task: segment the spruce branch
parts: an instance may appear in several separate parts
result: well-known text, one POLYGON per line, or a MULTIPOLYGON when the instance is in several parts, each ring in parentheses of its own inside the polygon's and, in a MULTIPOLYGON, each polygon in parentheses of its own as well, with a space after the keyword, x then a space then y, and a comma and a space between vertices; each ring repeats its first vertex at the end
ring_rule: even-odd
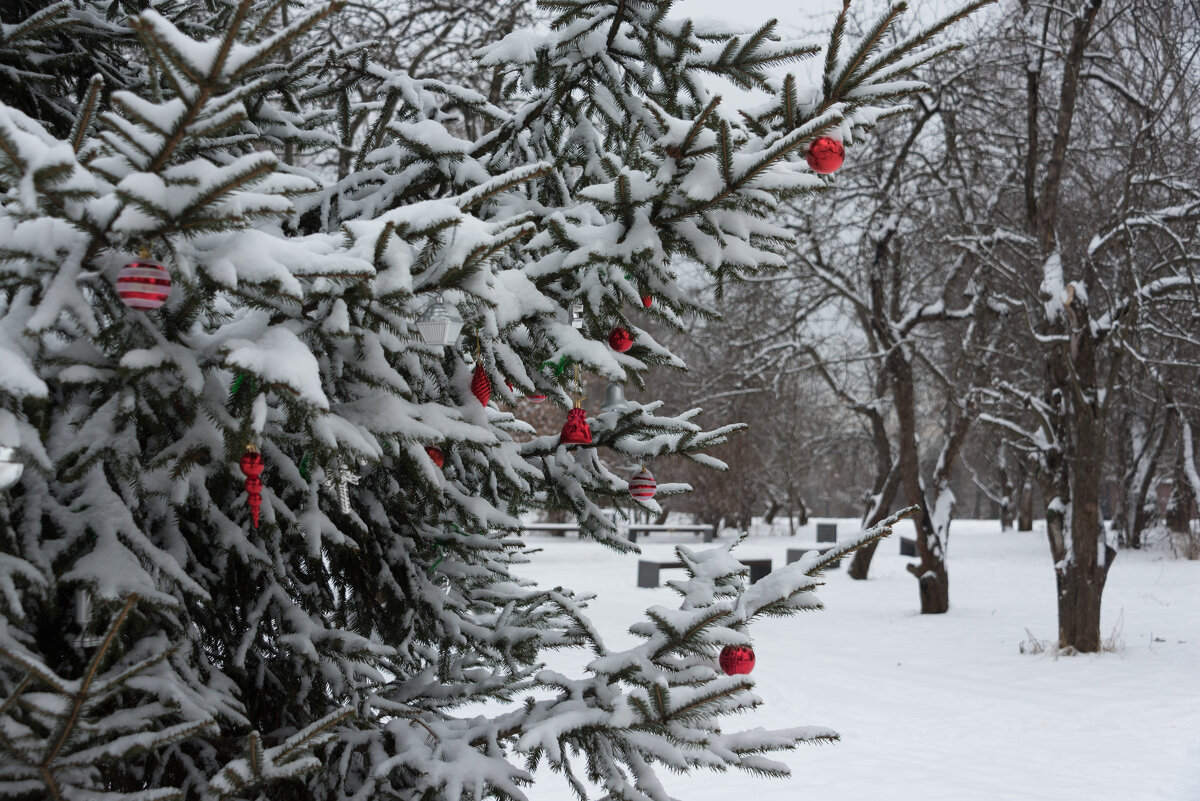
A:
POLYGON ((81 104, 68 138, 73 150, 78 154, 93 123, 104 87, 104 81, 102 76, 98 74, 93 76, 89 82, 88 89, 81 104))

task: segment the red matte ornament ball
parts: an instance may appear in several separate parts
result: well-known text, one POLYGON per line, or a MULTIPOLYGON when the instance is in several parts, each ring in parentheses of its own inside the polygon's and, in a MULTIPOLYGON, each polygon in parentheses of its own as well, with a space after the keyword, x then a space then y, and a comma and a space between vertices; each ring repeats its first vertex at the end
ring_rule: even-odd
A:
POLYGON ((487 375, 482 363, 477 363, 472 378, 470 386, 472 392, 482 406, 486 406, 490 400, 492 388, 491 380, 487 375))
POLYGON ((444 465, 444 455, 441 449, 435 446, 427 446, 425 449, 427 454, 431 460, 438 468, 442 468, 444 465))
POLYGON ((749 674, 755 666, 755 655, 753 649, 747 646, 725 646, 720 653, 719 662, 722 671, 728 675, 749 674))
POLYGON ((633 345, 633 338, 627 330, 621 327, 618 327, 613 329, 608 338, 608 341, 612 349, 618 352, 627 352, 633 345))
POLYGON ((842 166, 845 156, 845 150, 842 143, 830 137, 823 136, 817 138, 810 147, 806 155, 806 159, 810 167, 819 174, 830 174, 836 171, 842 166))
POLYGON ((147 259, 139 259, 123 267, 118 275, 116 286, 119 297, 127 307, 137 310, 153 310, 162 306, 170 295, 172 283, 170 273, 161 263, 147 259))

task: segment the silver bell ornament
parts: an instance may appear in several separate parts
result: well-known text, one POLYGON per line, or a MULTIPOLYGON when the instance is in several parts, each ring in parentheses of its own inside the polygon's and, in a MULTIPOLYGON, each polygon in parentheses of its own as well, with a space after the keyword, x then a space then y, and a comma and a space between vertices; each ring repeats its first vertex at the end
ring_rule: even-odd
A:
POLYGON ((0 491, 4 491, 15 485, 23 473, 24 463, 18 459, 16 448, 5 446, 0 446, 0 491))
POLYGON ((438 293, 435 299, 424 308, 417 319, 416 326, 422 341, 427 345, 442 347, 455 344, 465 323, 454 307, 445 303, 442 294, 438 293))
POLYGON ((613 383, 609 383, 606 389, 604 400, 600 411, 605 412, 623 411, 631 406, 623 394, 623 387, 619 384, 613 383))

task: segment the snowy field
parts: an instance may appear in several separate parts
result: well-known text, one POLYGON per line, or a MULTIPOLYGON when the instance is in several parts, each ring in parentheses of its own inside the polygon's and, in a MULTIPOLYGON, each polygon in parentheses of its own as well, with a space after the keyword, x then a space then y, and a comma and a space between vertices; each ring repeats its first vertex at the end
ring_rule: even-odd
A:
MULTIPOLYGON (((1039 532, 1001 534, 995 521, 955 522, 950 545, 951 612, 943 616, 919 616, 916 582, 905 570, 895 535, 880 545, 867 583, 850 581, 843 568, 830 572, 819 594, 827 609, 786 620, 765 620, 754 627, 757 691, 765 703, 751 716, 726 721, 739 728, 820 724, 839 730, 842 742, 783 753, 794 775, 786 780, 762 779, 742 773, 664 776, 671 794, 685 801, 808 799, 823 801, 945 801, 1060 799, 1087 801, 1200 800, 1200 562, 1176 561, 1157 553, 1121 552, 1104 595, 1104 635, 1124 642, 1115 653, 1074 657, 1020 654, 1027 629, 1043 641, 1056 635, 1054 583, 1045 536, 1039 532)), ((671 590, 636 588, 636 556, 620 556, 592 543, 538 536, 526 540, 540 549, 523 573, 541 582, 597 593, 592 616, 612 647, 634 642, 626 628, 651 604, 678 605, 671 590)), ((814 539, 808 528, 794 540, 786 536, 749 538, 737 551, 746 557, 770 557, 779 568, 789 545, 814 539)), ((663 534, 642 545, 646 557, 667 561, 676 543, 693 544, 689 536, 663 534)), ((530 793, 534 801, 563 801, 571 795, 559 778, 545 774, 530 793)), ((560 656, 550 666, 570 670, 573 661, 560 656)), ((839 532, 857 530, 854 521, 839 521, 839 532)), ((663 580, 683 573, 663 570, 663 580)))

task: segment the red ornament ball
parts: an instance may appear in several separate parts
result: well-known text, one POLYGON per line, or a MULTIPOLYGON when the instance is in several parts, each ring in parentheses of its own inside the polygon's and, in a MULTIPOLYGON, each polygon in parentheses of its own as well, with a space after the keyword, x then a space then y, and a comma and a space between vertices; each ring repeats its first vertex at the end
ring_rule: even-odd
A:
POLYGON ((470 386, 472 392, 482 406, 486 406, 490 400, 492 388, 491 380, 487 375, 482 362, 476 364, 470 386))
POLYGON ((653 295, 644 295, 640 298, 644 308, 648 309, 651 308, 653 301, 653 295))
POLYGON ((127 307, 137 310, 151 310, 159 308, 165 303, 171 292, 171 277, 167 269, 160 263, 146 259, 140 259, 127 265, 121 269, 116 284, 118 294, 127 307))
POLYGON ((533 403, 540 403, 544 402, 547 398, 546 394, 535 394, 527 396, 527 400, 533 403))
POLYGON ((652 499, 656 493, 657 487, 656 481, 651 473, 647 469, 643 468, 629 483, 629 492, 632 498, 642 501, 652 499))
POLYGON ((427 454, 431 460, 438 468, 442 468, 444 465, 444 455, 441 449, 435 446, 427 446, 425 449, 427 454))
POLYGON ((719 662, 722 671, 728 675, 749 674, 755 666, 755 655, 753 649, 747 646, 725 646, 720 653, 719 662))
POLYGON ((826 136, 816 138, 807 152, 806 158, 809 165, 814 171, 820 174, 830 174, 836 171, 842 166, 845 156, 845 149, 841 142, 826 136))
POLYGON ((611 348, 618 352, 627 352, 633 345, 633 338, 627 330, 621 327, 615 327, 607 339, 611 348))
POLYGON ((585 410, 577 407, 570 410, 566 421, 560 435, 560 444, 591 444, 593 440, 592 434, 587 422, 585 410))

